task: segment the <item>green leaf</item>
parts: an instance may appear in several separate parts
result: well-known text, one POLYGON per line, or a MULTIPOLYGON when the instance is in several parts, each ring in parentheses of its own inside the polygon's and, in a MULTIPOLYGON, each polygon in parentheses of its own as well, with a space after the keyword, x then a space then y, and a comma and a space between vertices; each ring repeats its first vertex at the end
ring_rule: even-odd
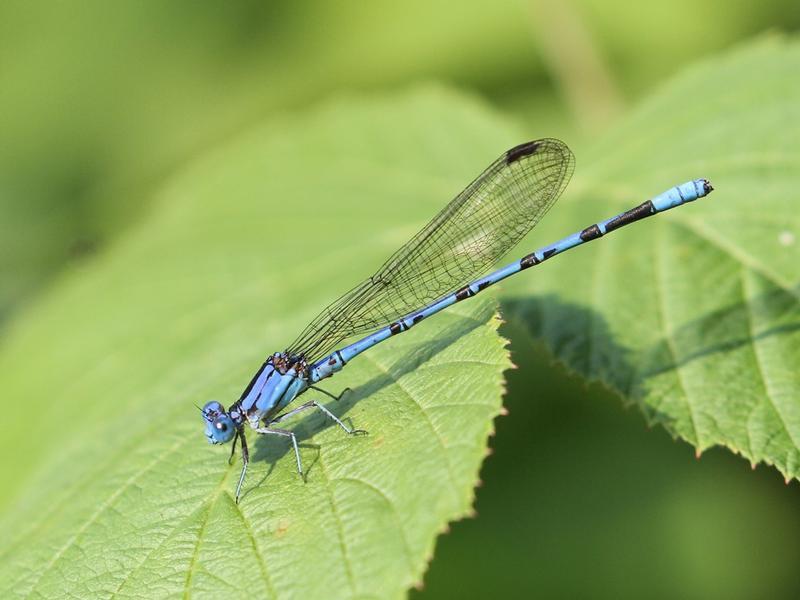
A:
POLYGON ((4 404, 3 456, 13 458, 1 473, 7 509, 0 555, 1 595, 162 597, 168 595, 342 597, 373 595, 398 596, 421 579, 438 533, 452 520, 470 514, 474 488, 494 418, 500 411, 504 372, 510 365, 491 296, 461 305, 362 356, 324 386, 334 392, 350 386, 354 391, 330 409, 370 435, 351 439, 318 415, 301 416, 289 426, 299 434, 307 481, 296 475, 291 447, 282 440, 250 438, 254 458, 240 506, 231 499, 241 463, 226 464, 227 450, 207 445, 195 406, 213 397, 231 403, 267 354, 284 347, 323 306, 369 273, 517 135, 477 103, 437 88, 389 98, 341 100, 303 117, 270 123, 187 169, 161 189, 150 216, 96 260, 68 274, 44 300, 16 322, 0 354, 4 404))
POLYGON ((717 190, 706 199, 636 225, 539 268, 534 276, 516 280, 507 311, 538 337, 544 338, 555 355, 585 377, 603 382, 643 409, 648 419, 695 446, 698 454, 710 446, 724 445, 752 461, 773 464, 788 480, 800 474, 800 212, 796 209, 800 187, 800 78, 800 45, 773 37, 696 67, 664 88, 594 149, 578 159, 575 184, 536 237, 544 243, 629 207, 671 186, 693 178, 709 177, 717 190))
MULTIPOLYGON (((264 355, 287 344, 320 307, 372 270, 498 152, 525 137, 471 101, 438 89, 391 99, 341 100, 309 115, 272 123, 197 163, 163 187, 148 217, 97 260, 67 274, 43 301, 16 320, 0 352, 0 376, 5 388, 3 456, 14 458, 2 470, 2 503, 13 503, 5 520, 0 567, 5 595, 205 595, 396 596, 420 579, 438 531, 470 510, 472 491, 502 390, 501 372, 509 365, 487 298, 463 304, 356 361, 330 383, 356 390, 333 410, 372 435, 350 440, 315 414, 298 420, 309 478, 299 481, 287 443, 260 440, 242 506, 230 500, 239 465, 226 466, 224 451, 206 446, 193 402, 234 398, 264 355)), ((797 192, 798 46, 774 38, 695 68, 662 91, 592 151, 579 155, 578 174, 566 197, 535 234, 543 244, 690 178, 707 175, 718 189, 710 198, 637 225, 515 278, 508 285, 507 313, 548 342, 555 355, 586 377, 603 381, 699 450, 720 443, 796 477, 800 426, 798 398, 798 217, 792 209, 797 192)))

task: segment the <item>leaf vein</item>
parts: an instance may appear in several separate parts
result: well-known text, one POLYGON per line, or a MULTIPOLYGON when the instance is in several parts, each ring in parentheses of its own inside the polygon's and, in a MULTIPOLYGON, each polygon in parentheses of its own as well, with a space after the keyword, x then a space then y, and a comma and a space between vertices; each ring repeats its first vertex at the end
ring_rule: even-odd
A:
MULTIPOLYGON (((786 433, 789 439, 796 448, 800 447, 797 440, 789 429, 785 416, 775 401, 771 382, 766 372, 766 367, 759 346, 758 338, 755 332, 755 322, 752 305, 745 300, 746 312, 751 343, 753 349, 754 361, 765 392, 765 397, 780 421, 782 428, 786 433)), ((746 272, 742 266, 741 275, 743 288, 747 291, 748 287, 746 272)))
POLYGON ((344 537, 344 527, 336 504, 332 487, 332 481, 325 468, 322 451, 320 451, 319 463, 322 474, 326 482, 326 491, 328 495, 332 514, 337 527, 337 533, 339 540, 339 544, 342 556, 342 562, 345 574, 349 584, 353 596, 356 592, 354 576, 351 566, 344 537))
POLYGON ((694 436, 694 445, 699 448, 701 443, 695 417, 693 404, 690 399, 678 359, 678 354, 673 335, 671 323, 669 322, 666 305, 666 286, 663 261, 666 254, 663 247, 664 237, 663 232, 658 238, 659 249, 656 253, 656 257, 654 261, 654 280, 657 299, 656 308, 666 343, 674 368, 676 378, 681 390, 681 394, 689 414, 689 420, 694 436))
POLYGON ((167 451, 161 454, 143 468, 128 478, 125 483, 112 493, 107 500, 102 503, 90 517, 56 552, 44 567, 37 578, 33 583, 31 587, 33 593, 43 578, 65 553, 90 526, 107 510, 112 507, 115 501, 142 476, 154 468, 181 447, 188 442, 189 438, 185 439, 176 441, 167 451))
POLYGON ((273 585, 264 561, 263 556, 259 550, 257 541, 251 525, 245 516, 239 505, 234 503, 235 507, 235 511, 239 516, 245 528, 261 572, 262 578, 271 597, 277 597, 277 593, 273 585))
POLYGON ((702 240, 716 247, 735 261, 747 267, 751 270, 759 274, 790 295, 800 301, 800 290, 796 289, 752 255, 724 241, 722 237, 706 226, 694 220, 674 218, 669 222, 682 228, 702 240))
POLYGON ((455 478, 446 445, 439 432, 434 426, 429 414, 425 409, 404 386, 400 383, 399 379, 393 376, 388 369, 378 362, 375 356, 365 353, 364 356, 376 367, 393 380, 406 397, 408 397, 424 417, 430 428, 437 440, 447 469, 448 477, 455 487, 455 478))
POLYGON ((399 532, 402 543, 405 556, 406 556, 411 574, 413 575, 414 564, 411 554, 411 550, 402 521, 396 506, 389 498, 385 492, 373 484, 362 479, 351 477, 346 477, 337 480, 340 481, 351 481, 362 485, 373 491, 383 498, 392 511, 393 519, 395 520, 397 531, 399 532))

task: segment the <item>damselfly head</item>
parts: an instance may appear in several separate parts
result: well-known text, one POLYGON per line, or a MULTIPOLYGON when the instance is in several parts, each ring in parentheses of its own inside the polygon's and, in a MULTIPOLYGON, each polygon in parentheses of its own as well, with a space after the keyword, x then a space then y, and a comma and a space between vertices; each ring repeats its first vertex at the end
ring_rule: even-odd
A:
POLYGON ((236 432, 236 426, 233 420, 230 416, 224 409, 221 404, 215 401, 210 401, 203 407, 202 411, 206 426, 205 434, 211 444, 223 444, 229 442, 234 436, 236 432))

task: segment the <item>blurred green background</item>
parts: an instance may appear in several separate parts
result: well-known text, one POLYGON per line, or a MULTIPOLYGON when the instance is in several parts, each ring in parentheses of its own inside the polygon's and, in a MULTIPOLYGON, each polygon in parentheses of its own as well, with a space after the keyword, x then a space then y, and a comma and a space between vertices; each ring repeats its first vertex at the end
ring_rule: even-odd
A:
MULTIPOLYGON (((295 113, 335 95, 387 91, 434 79, 471 92, 523 122, 531 137, 558 135, 577 150, 612 126, 632 104, 693 61, 768 31, 794 32, 800 25, 800 12, 794 0, 736 3, 713 0, 634 5, 600 0, 460 2, 294 2, 26 2, 7 0, 0 9, 0 332, 57 279, 94 256, 146 214, 151 193, 183 165, 265 119, 295 113)), ((688 445, 672 442, 663 431, 647 431, 639 415, 599 388, 587 388, 550 363, 546 353, 508 324, 518 370, 509 374, 509 417, 499 421, 495 455, 487 461, 477 503, 478 519, 457 524, 441 539, 421 597, 484 597, 490 593, 548 597, 676 597, 717 598, 794 597, 799 590, 796 568, 800 558, 800 492, 796 483, 786 486, 776 472, 761 467, 753 473, 745 462, 717 449, 697 461, 688 445)))

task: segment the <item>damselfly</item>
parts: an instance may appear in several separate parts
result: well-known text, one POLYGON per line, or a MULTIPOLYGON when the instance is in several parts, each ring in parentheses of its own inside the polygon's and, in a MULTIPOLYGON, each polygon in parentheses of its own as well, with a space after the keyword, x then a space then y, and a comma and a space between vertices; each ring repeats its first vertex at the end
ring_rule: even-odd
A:
POLYGON ((709 181, 700 178, 677 186, 625 212, 585 228, 484 276, 478 277, 524 237, 540 221, 566 187, 574 167, 574 157, 563 141, 545 138, 518 145, 499 157, 405 245, 393 254, 379 270, 322 311, 286 350, 273 354, 262 364, 239 398, 226 410, 217 401, 208 402, 202 410, 208 439, 213 445, 233 441, 231 460, 234 456, 237 440, 241 440, 243 465, 235 493, 237 503, 250 459, 245 436, 245 422, 258 433, 288 437, 292 444, 298 472, 302 475, 302 464, 295 433, 274 426, 289 417, 310 408, 318 409, 348 434, 366 433, 348 427, 323 405, 314 399, 286 412, 280 412, 309 388, 336 399, 340 398, 314 385, 342 369, 353 358, 377 344, 412 327, 456 302, 468 299, 493 284, 570 249, 593 240, 629 224, 702 197, 713 191, 709 181), (349 345, 333 350, 349 337, 368 334, 349 345))

